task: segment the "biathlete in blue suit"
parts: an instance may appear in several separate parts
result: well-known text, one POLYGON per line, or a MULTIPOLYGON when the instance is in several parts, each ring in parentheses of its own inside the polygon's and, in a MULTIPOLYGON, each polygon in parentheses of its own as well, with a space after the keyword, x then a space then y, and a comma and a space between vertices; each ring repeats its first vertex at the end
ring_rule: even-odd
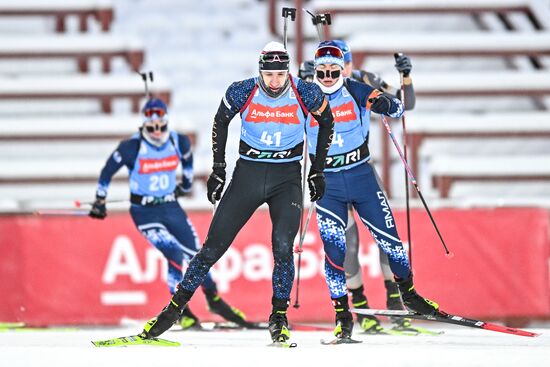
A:
MULTIPOLYGON (((130 199, 131 203, 130 214, 136 226, 143 236, 164 255, 168 263, 168 272, 167 281, 170 293, 174 294, 178 283, 182 280, 182 270, 183 260, 188 261, 198 252, 199 240, 191 222, 177 201, 177 197, 188 194, 191 190, 193 175, 193 158, 189 137, 168 129, 168 112, 165 103, 161 99, 154 98, 147 101, 142 110, 143 124, 139 131, 127 140, 123 140, 109 158, 100 174, 95 201, 89 214, 92 218, 103 219, 107 216, 106 199, 112 177, 122 166, 126 166, 129 172, 130 199), (176 172, 181 163, 183 171, 182 181, 177 183, 176 172)), ((215 283, 209 272, 201 284, 210 311, 244 327, 250 326, 241 311, 228 305, 218 294, 215 283)), ((200 328, 200 322, 188 307, 178 320, 182 328, 200 328)))
MULTIPOLYGON (((319 85, 328 98, 334 117, 334 137, 326 161, 325 173, 326 179, 326 192, 322 199, 316 202, 317 220, 325 251, 325 271, 327 284, 336 313, 336 326, 335 333, 341 337, 350 337, 353 329, 353 318, 349 311, 344 262, 346 251, 346 225, 348 221, 348 204, 353 205, 363 223, 369 230, 379 247, 388 257, 391 268, 405 304, 409 309, 425 314, 435 314, 439 305, 418 295, 413 286, 412 275, 407 254, 399 238, 391 209, 373 168, 369 163, 370 155, 368 144, 371 111, 395 118, 401 117, 403 110, 403 106, 399 99, 376 89, 369 85, 343 77, 344 59, 342 51, 333 40, 320 43, 314 59, 315 69, 314 82, 319 85)), ((310 119, 307 124, 308 148, 315 153, 318 128, 316 122, 310 119)))
POLYGON ((324 180, 323 171, 333 129, 333 117, 324 94, 316 84, 306 82, 289 75, 289 54, 281 43, 269 42, 262 51, 259 60, 259 76, 231 84, 222 100, 215 116, 212 135, 213 141, 213 171, 207 183, 208 199, 213 203, 220 201, 203 247, 191 261, 182 281, 170 302, 157 317, 146 323, 143 334, 149 337, 155 337, 163 333, 177 320, 196 289, 204 280, 210 268, 226 251, 239 231, 261 204, 267 203, 272 223, 272 246, 274 261, 272 280, 272 311, 269 318, 269 330, 273 342, 284 342, 289 338, 288 323, 286 315, 294 278, 293 242, 298 230, 302 209, 301 164, 306 117, 310 112, 319 126, 316 144, 316 158, 307 176, 312 201, 320 200, 324 191, 324 180), (226 181, 225 168, 225 150, 229 123, 239 113, 242 121, 239 148, 240 156, 230 184, 222 198, 222 191, 226 181))

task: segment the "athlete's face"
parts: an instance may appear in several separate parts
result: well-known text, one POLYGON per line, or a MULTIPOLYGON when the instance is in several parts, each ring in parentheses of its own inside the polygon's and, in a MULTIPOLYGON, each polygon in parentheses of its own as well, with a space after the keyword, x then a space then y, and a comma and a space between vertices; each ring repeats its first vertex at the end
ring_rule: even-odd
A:
POLYGON ((155 140, 162 141, 165 136, 167 132, 168 125, 166 120, 162 119, 152 119, 144 123, 143 126, 149 136, 155 140))
POLYGON ((323 85, 327 87, 332 87, 340 79, 342 72, 342 68, 335 64, 322 64, 317 66, 316 71, 316 77, 323 85))
POLYGON ((351 77, 352 72, 353 68, 353 65, 351 61, 350 62, 346 62, 344 63, 343 76, 346 77, 351 77))
POLYGON ((273 92, 277 92, 281 88, 283 87, 288 77, 288 71, 262 71, 261 76, 265 85, 270 88, 273 92))

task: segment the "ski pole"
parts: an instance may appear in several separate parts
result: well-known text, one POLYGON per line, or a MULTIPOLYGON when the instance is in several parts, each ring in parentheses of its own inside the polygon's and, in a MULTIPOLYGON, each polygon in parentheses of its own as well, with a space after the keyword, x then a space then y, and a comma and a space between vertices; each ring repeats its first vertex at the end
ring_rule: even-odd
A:
POLYGON ((89 212, 88 211, 76 210, 38 210, 34 212, 35 215, 44 216, 88 216, 89 212))
POLYGON ((150 99, 150 93, 148 83, 148 77, 151 83, 152 83, 154 79, 153 78, 153 72, 151 71, 148 72, 138 72, 138 73, 141 77, 144 83, 145 92, 145 96, 147 100, 150 99))
MULTIPOLYGON (((412 244, 411 231, 410 208, 410 196, 409 183, 406 169, 404 169, 405 188, 406 194, 406 215, 407 231, 408 251, 410 267, 412 268, 412 244)), ((405 107, 405 95, 404 76, 403 72, 399 72, 400 78, 401 101, 404 107, 404 111, 401 118, 402 128, 403 143, 404 159, 408 163, 407 136, 406 130, 405 107)), ((394 57, 397 62, 398 57, 402 56, 402 53, 395 53, 394 57)))
MULTIPOLYGON (((81 208, 83 206, 91 206, 95 203, 93 202, 87 201, 83 202, 79 200, 75 200, 74 202, 74 206, 77 208, 81 208)), ((126 199, 121 199, 117 200, 110 200, 105 202, 105 204, 122 203, 128 202, 128 200, 126 199)))
MULTIPOLYGON (((300 214, 300 220, 299 229, 300 237, 301 239, 304 226, 303 215, 303 210, 305 203, 306 181, 308 157, 307 140, 307 136, 306 134, 304 140, 305 144, 304 153, 304 159, 302 173, 302 196, 300 214)), ((298 254, 298 260, 296 280, 297 285, 296 288, 296 298, 295 303, 292 307, 299 308, 298 298, 299 294, 299 287, 301 264, 301 254, 302 252, 301 247, 302 243, 300 240, 300 244, 295 248, 294 252, 298 254)))
POLYGON ((299 308, 299 289, 300 279, 301 257, 303 243, 311 218, 315 204, 312 202, 308 210, 308 213, 304 228, 303 229, 300 234, 300 240, 296 250, 294 251, 298 253, 298 267, 297 271, 296 290, 296 298, 295 302, 293 306, 295 308, 299 308))
POLYGON ((306 9, 302 9, 306 12, 311 16, 313 25, 316 26, 319 42, 322 42, 324 37, 323 36, 322 26, 327 24, 327 26, 331 24, 331 16, 329 13, 321 14, 316 15, 306 9))
POLYGON ((445 250, 447 258, 451 258, 455 255, 449 251, 441 234, 436 223, 420 190, 418 186, 417 181, 408 163, 407 162, 386 118, 384 115, 380 115, 383 123, 393 143, 396 148, 401 159, 404 165, 410 181, 415 188, 425 208, 436 231, 443 246, 445 250))
POLYGON ((296 17, 296 9, 294 8, 283 7, 282 10, 282 16, 284 19, 283 40, 284 48, 287 49, 287 45, 288 35, 287 33, 288 29, 288 17, 290 17, 291 21, 295 21, 296 17))

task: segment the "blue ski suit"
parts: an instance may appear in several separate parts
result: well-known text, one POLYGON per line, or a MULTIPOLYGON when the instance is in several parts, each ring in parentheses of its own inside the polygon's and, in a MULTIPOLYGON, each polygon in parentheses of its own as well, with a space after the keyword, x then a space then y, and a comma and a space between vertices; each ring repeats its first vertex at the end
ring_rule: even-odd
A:
MULTIPOLYGON (((122 166, 126 166, 129 172, 130 199, 131 203, 130 214, 136 226, 145 238, 164 255, 168 262, 168 272, 167 281, 170 292, 174 294, 178 283, 182 280, 182 265, 184 260, 188 261, 199 251, 199 240, 195 230, 185 211, 181 208, 177 201, 174 193, 177 183, 176 173, 179 166, 183 169, 182 183, 184 191, 190 190, 193 178, 193 157, 189 138, 185 135, 170 131, 169 139, 160 147, 155 146, 146 141, 139 132, 129 139, 122 141, 109 158, 101 172, 98 185, 97 194, 102 197, 106 197, 109 185, 113 176, 122 166)), ((216 286, 209 272, 202 283, 203 289, 210 292, 217 292, 216 286)))
MULTIPOLYGON (((393 274, 401 278, 407 278, 410 274, 410 267, 406 252, 398 235, 394 218, 388 202, 373 167, 369 164, 370 156, 368 144, 371 111, 369 99, 383 93, 368 85, 347 78, 342 87, 335 92, 327 95, 333 114, 335 123, 333 140, 326 159, 326 192, 322 199, 316 202, 317 221, 325 253, 325 275, 331 298, 335 299, 347 295, 346 278, 344 268, 344 261, 346 250, 345 230, 348 219, 348 203, 354 206, 361 220, 371 233, 379 248, 387 254, 393 274)), ((314 120, 309 119, 306 127, 309 152, 315 152, 317 128, 314 120)), ((392 99, 392 103, 388 116, 398 118, 403 114, 403 105, 396 97, 388 95, 392 99)))

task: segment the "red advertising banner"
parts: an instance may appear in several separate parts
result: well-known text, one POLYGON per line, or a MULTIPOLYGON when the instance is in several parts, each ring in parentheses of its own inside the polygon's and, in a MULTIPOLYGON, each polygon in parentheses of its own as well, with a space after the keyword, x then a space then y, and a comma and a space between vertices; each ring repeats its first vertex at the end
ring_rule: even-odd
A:
MULTIPOLYGON (((22 321, 35 325, 70 324, 115 324, 126 318, 143 320, 156 315, 168 301, 170 297, 166 284, 166 263, 161 254, 142 237, 127 214, 111 214, 104 222, 81 217, 0 216, 0 290, 3 299, 0 303, 0 321, 22 321)), ((549 213, 542 209, 450 209, 438 210, 433 213, 447 244, 456 256, 448 260, 426 213, 420 209, 412 211, 413 268, 416 286, 420 294, 437 301, 445 311, 474 317, 497 318, 550 316, 550 281, 548 268, 550 241, 549 213)), ((229 303, 243 310, 251 320, 266 321, 270 311, 272 260, 270 237, 271 227, 268 211, 259 211, 248 222, 225 255, 212 269, 221 295, 229 303)), ((302 255, 299 308, 290 308, 289 315, 290 321, 333 321, 333 312, 324 278, 324 256, 316 225, 312 219, 305 241, 302 255)), ((367 230, 360 225, 361 250, 360 257, 370 307, 385 308, 385 291, 379 263, 378 250, 367 230)), ((199 288, 191 303, 192 310, 203 320, 221 320, 206 310, 204 298, 199 288)), ((206 212, 190 212, 189 216, 203 240, 212 216, 206 212)), ((405 233, 403 212, 396 211, 396 219, 401 235, 405 233)), ((295 288, 290 302, 294 304, 295 288)))

